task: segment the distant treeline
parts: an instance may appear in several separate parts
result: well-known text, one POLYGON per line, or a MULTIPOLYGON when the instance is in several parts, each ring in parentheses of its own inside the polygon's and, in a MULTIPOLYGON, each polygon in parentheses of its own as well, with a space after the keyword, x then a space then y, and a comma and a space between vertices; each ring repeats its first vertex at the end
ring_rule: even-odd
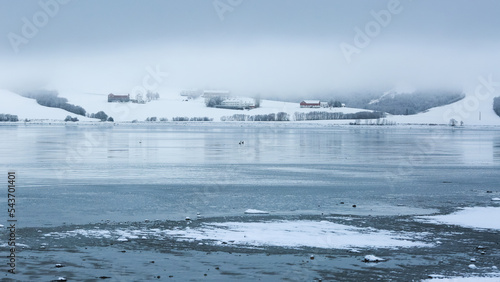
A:
POLYGON ((213 118, 203 117, 190 117, 192 118, 186 117, 174 117, 173 116, 172 121, 213 121, 213 118))
POLYGON ((0 114, 0 122, 15 122, 19 121, 17 115, 4 114, 0 114))
MULTIPOLYGON (((213 121, 213 118, 205 117, 174 117, 173 116, 172 121, 191 121, 189 122, 196 121, 213 121)), ((157 117, 149 117, 144 121, 149 122, 156 122, 158 121, 163 122, 167 122, 168 120, 168 118, 164 118, 164 117, 158 119, 157 117)), ((137 120, 134 120, 133 123, 137 122, 137 120)))
POLYGON ((385 117, 385 113, 381 112, 372 112, 366 111, 354 113, 346 114, 340 112, 336 112, 312 111, 314 112, 302 113, 296 112, 294 115, 296 121, 313 120, 329 120, 352 119, 377 119, 385 117))
MULTIPOLYGON (((320 120, 330 120, 353 119, 357 120, 360 119, 377 119, 384 118, 385 114, 381 112, 361 112, 349 114, 346 114, 338 112, 332 113, 333 112, 316 111, 306 113, 296 112, 294 114, 295 121, 320 120)), ((260 115, 253 115, 235 114, 231 116, 225 116, 221 117, 221 121, 290 121, 290 115, 284 112, 280 112, 276 114, 275 113, 260 115)))
POLYGON ((26 94, 22 95, 28 98, 36 99, 37 103, 43 106, 57 108, 59 108, 75 114, 85 116, 86 112, 84 108, 71 104, 67 103, 68 101, 66 98, 58 97, 58 91, 52 91, 40 90, 42 91, 24 93, 26 94))
POLYGON ((225 116, 221 117, 221 121, 289 121, 289 115, 284 112, 280 112, 276 114, 275 113, 259 115, 253 115, 235 114, 231 116, 225 116))
POLYGON ((500 95, 499 97, 495 97, 494 100, 493 105, 493 109, 498 116, 500 116, 500 95))

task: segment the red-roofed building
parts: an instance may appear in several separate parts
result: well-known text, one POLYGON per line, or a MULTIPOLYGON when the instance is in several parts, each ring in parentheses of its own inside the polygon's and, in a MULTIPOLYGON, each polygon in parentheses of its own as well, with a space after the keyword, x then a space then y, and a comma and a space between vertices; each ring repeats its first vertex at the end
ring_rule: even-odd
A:
POLYGON ((321 106, 321 102, 318 100, 305 100, 301 102, 300 103, 300 107, 303 108, 320 108, 321 106))

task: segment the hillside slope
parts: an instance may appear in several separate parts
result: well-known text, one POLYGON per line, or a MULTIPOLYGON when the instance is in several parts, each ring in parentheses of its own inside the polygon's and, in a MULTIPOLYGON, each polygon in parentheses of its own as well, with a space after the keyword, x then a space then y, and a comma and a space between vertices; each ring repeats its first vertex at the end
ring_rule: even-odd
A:
POLYGON ((58 108, 54 108, 46 107, 39 105, 36 100, 24 97, 12 92, 5 90, 0 90, 0 98, 2 101, 0 104, 0 113, 5 114, 9 114, 18 115, 19 119, 22 120, 26 119, 33 120, 40 119, 59 120, 63 120, 69 115, 74 117, 76 116, 81 121, 89 121, 94 119, 87 118, 82 116, 78 116, 74 114, 58 108))
POLYGON ((464 99, 448 105, 433 108, 425 112, 414 115, 396 115, 388 116, 388 120, 394 121, 398 123, 425 124, 448 124, 452 118, 453 118, 459 122, 463 121, 465 126, 470 125, 500 125, 500 117, 496 115, 493 109, 493 96, 487 98, 476 104, 470 101, 477 101, 477 98, 472 94, 467 94, 464 99))

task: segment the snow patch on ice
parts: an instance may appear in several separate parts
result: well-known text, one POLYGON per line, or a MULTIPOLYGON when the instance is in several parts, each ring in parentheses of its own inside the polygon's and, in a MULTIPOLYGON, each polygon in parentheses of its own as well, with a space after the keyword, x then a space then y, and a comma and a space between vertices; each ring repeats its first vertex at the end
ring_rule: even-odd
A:
POLYGON ((412 247, 428 247, 434 245, 414 240, 421 237, 415 233, 392 232, 370 228, 361 228, 324 221, 309 221, 305 220, 295 221, 282 221, 248 222, 207 223, 198 228, 170 230, 167 234, 184 239, 207 240, 222 242, 234 241, 234 244, 256 246, 278 246, 295 248, 302 247, 311 247, 340 249, 363 248, 389 248, 412 247))
POLYGON ((468 207, 460 210, 454 213, 445 215, 423 216, 418 218, 429 223, 440 224, 448 224, 471 228, 489 229, 493 229, 500 230, 500 221, 497 219, 500 218, 500 207, 468 207))
MULTIPOLYGON (((43 236, 59 239, 78 236, 101 239, 106 239, 122 241, 127 241, 146 238, 156 240, 162 240, 166 238, 174 238, 180 241, 194 242, 199 241, 209 241, 202 243, 220 245, 228 244, 256 248, 267 246, 276 246, 293 248, 310 247, 353 250, 353 248, 389 248, 430 247, 435 245, 421 241, 426 234, 407 232, 394 232, 369 228, 362 228, 333 223, 328 221, 318 221, 300 220, 296 221, 282 220, 280 221, 248 222, 237 222, 205 223, 198 227, 193 228, 187 227, 178 227, 174 229, 161 229, 157 228, 149 229, 122 228, 113 230, 89 230, 79 229, 71 231, 47 233, 43 236)), ((356 250, 351 252, 360 252, 356 250)))

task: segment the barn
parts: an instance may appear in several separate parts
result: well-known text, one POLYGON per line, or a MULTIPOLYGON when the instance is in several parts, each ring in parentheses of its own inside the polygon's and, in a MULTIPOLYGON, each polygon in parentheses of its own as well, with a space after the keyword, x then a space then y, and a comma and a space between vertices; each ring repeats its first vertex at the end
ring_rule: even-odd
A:
POLYGON ((129 102, 130 100, 130 94, 124 95, 115 95, 111 93, 111 94, 108 95, 108 102, 129 102))
POLYGON ((318 100, 305 100, 301 102, 300 103, 300 107, 303 108, 320 108, 321 106, 321 102, 318 100))

